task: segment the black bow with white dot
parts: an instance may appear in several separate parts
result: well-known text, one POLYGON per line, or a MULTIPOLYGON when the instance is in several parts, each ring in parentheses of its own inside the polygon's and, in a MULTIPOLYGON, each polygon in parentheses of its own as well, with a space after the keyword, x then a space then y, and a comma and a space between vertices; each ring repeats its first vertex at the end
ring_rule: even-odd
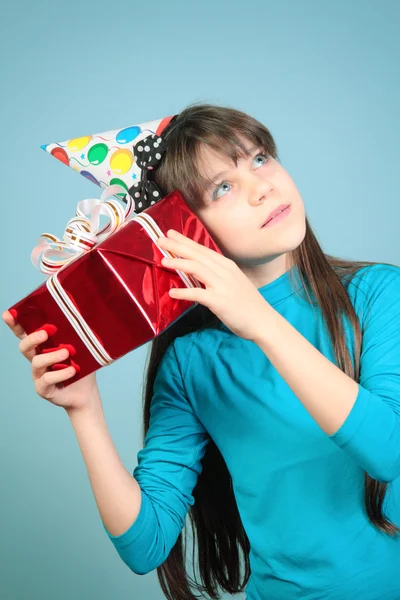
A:
POLYGON ((138 166, 141 170, 141 179, 133 184, 129 190, 129 194, 133 197, 135 204, 135 213, 139 214, 141 212, 162 199, 162 194, 154 181, 149 178, 150 172, 158 166, 166 149, 166 145, 163 143, 162 138, 153 133, 134 145, 134 157, 138 166))

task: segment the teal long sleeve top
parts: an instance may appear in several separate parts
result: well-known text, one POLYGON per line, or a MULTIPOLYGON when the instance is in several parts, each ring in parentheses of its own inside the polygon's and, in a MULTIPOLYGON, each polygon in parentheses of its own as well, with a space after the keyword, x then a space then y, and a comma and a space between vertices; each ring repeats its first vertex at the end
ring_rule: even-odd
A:
MULTIPOLYGON (((400 268, 379 263, 362 268, 354 276, 343 281, 362 326, 361 370, 356 401, 342 426, 333 435, 327 435, 308 412, 257 344, 239 337, 226 327, 193 332, 174 340, 162 358, 156 377, 151 407, 150 425, 133 474, 142 489, 142 501, 139 514, 132 526, 120 536, 113 536, 105 529, 121 558, 135 574, 145 574, 163 564, 184 526, 187 513, 194 500, 192 493, 202 469, 202 460, 210 438, 217 445, 231 474, 234 492, 243 525, 250 542, 251 576, 246 588, 246 600, 304 599, 311 600, 392 600, 400 598, 400 537, 391 537, 374 527, 367 516, 364 499, 364 472, 381 482, 389 483, 382 510, 400 528, 400 268)), ((292 267, 296 283, 291 282, 289 271, 258 290, 263 297, 329 360, 337 365, 322 312, 303 297, 297 267, 292 267)), ((344 325, 350 355, 355 357, 351 327, 346 318, 344 325)))

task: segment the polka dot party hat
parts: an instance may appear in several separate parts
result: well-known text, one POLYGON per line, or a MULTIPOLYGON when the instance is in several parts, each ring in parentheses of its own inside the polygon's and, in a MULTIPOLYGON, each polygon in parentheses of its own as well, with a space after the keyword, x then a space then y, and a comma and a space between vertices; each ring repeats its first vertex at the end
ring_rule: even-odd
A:
MULTIPOLYGON (((164 118, 118 129, 84 136, 60 142, 56 142, 42 145, 41 148, 103 189, 115 184, 121 185, 133 197, 135 204, 135 212, 139 213, 147 208, 162 198, 161 192, 151 178, 151 171, 156 168, 161 160, 166 147, 161 134, 176 114, 164 118)), ((126 197, 122 193, 117 196, 126 197)))

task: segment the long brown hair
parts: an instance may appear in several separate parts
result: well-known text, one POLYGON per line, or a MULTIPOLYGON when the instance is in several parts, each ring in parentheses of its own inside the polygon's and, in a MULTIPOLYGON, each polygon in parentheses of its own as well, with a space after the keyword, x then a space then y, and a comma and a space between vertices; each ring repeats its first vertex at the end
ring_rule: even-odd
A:
MULTIPOLYGON (((210 439, 202 462, 203 468, 193 492, 195 502, 188 511, 193 533, 193 561, 196 542, 198 550, 198 563, 202 584, 191 578, 185 569, 186 541, 186 526, 181 532, 167 559, 157 569, 160 585, 168 600, 195 600, 194 590, 207 593, 211 599, 218 598, 218 587, 231 594, 243 592, 251 573, 249 561, 250 544, 240 518, 232 487, 232 479, 222 456, 214 442, 210 439), (244 575, 240 576, 240 548, 244 556, 244 575)), ((194 213, 202 206, 202 197, 207 181, 200 176, 197 167, 200 147, 204 143, 230 158, 236 165, 239 156, 248 156, 238 134, 264 148, 267 154, 279 161, 277 147, 269 129, 247 114, 231 108, 194 103, 182 111, 168 126, 162 134, 168 148, 159 167, 153 174, 154 180, 165 195, 178 188, 194 213)), ((306 233, 303 241, 290 255, 290 263, 297 266, 308 302, 319 306, 325 318, 339 368, 358 383, 360 372, 361 332, 359 321, 342 280, 344 276, 352 276, 359 268, 376 263, 345 260, 324 253, 306 218, 306 233), (355 350, 354 367, 345 341, 340 312, 347 316, 354 330, 355 350)), ((150 411, 154 382, 158 366, 166 349, 173 340, 190 332, 210 327, 219 328, 221 321, 204 305, 199 304, 152 341, 145 374, 143 441, 149 428, 150 411)), ((388 484, 375 480, 365 472, 365 502, 368 519, 380 530, 389 535, 397 535, 400 531, 381 511, 388 484)))

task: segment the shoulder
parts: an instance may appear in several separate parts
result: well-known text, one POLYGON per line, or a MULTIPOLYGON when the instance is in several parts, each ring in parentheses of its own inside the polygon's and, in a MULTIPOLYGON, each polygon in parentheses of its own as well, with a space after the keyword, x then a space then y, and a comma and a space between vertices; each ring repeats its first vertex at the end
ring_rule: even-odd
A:
POLYGON ((226 327, 222 326, 221 328, 213 327, 200 328, 175 339, 172 343, 176 359, 180 366, 183 379, 189 376, 189 372, 197 371, 202 372, 206 365, 215 361, 215 357, 218 353, 222 344, 231 338, 232 334, 226 327))
POLYGON ((393 286, 394 289, 400 285, 400 266, 383 263, 375 263, 364 267, 355 272, 348 284, 348 291, 353 293, 357 291, 367 296, 375 294, 385 290, 388 285, 393 286))
POLYGON ((176 338, 169 344, 162 358, 162 364, 164 369, 170 369, 172 365, 179 373, 182 381, 184 381, 190 362, 194 341, 199 333, 195 331, 176 338))
POLYGON ((362 319, 367 316, 370 312, 378 310, 381 312, 396 310, 396 306, 400 306, 400 266, 383 263, 375 263, 361 268, 352 276, 347 286, 347 291, 357 313, 362 319))

